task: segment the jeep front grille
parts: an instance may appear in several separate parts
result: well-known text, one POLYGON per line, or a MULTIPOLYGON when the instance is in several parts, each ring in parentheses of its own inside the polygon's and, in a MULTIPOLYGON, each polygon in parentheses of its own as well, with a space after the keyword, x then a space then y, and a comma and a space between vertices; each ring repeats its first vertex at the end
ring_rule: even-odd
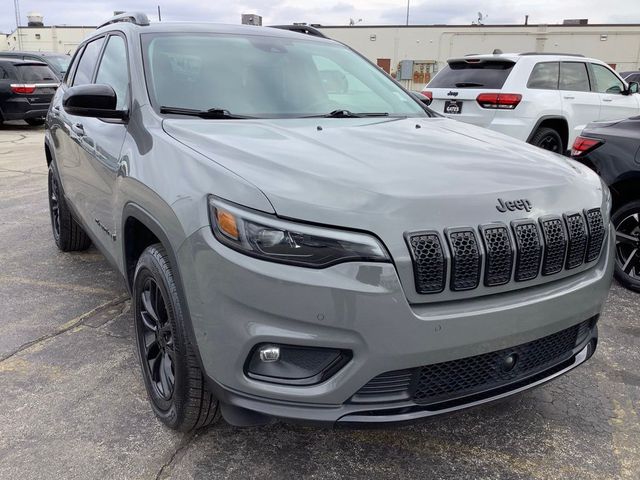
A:
POLYGON ((441 293, 448 284, 451 291, 463 291, 477 288, 482 277, 484 286, 495 287, 513 282, 524 282, 536 279, 539 275, 551 276, 599 259, 606 233, 601 209, 595 208, 583 212, 573 212, 565 215, 513 221, 510 226, 500 223, 480 225, 478 229, 468 227, 445 229, 443 243, 441 233, 434 231, 421 232, 406 235, 412 258, 416 291, 421 294, 441 293))
POLYGON ((452 254, 452 266, 451 289, 455 291, 474 289, 478 286, 480 275, 480 252, 476 236, 473 230, 460 230, 447 232, 452 254))
POLYGON ((572 269, 581 265, 584 261, 587 244, 587 233, 584 220, 580 213, 574 213, 576 214, 565 215, 565 220, 567 224, 569 240, 569 245, 566 263, 566 269, 572 269))
POLYGON ((605 230, 600 209, 592 209, 584 213, 586 214, 588 230, 588 241, 585 262, 591 262, 595 260, 599 257, 605 235, 605 230))
POLYGON ((562 270, 567 247, 567 238, 564 225, 562 219, 558 218, 550 218, 552 219, 541 220, 540 224, 542 229, 545 248, 544 258, 542 268, 542 275, 549 275, 558 273, 562 270))

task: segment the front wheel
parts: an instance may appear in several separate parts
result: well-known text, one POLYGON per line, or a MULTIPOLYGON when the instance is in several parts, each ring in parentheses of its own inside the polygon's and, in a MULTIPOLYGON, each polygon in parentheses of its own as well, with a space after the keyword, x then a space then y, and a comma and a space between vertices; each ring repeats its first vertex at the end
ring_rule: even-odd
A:
POLYGON ((158 419, 170 428, 186 432, 214 423, 219 417, 219 403, 209 390, 199 365, 194 348, 187 337, 182 309, 166 251, 160 243, 146 248, 138 260, 134 279, 133 292, 137 346, 145 386, 153 410, 158 419))
POLYGON ((555 129, 544 127, 538 128, 529 142, 529 143, 540 148, 560 154, 563 154, 563 143, 560 135, 555 129))
POLYGON ((632 201, 623 205, 616 209, 612 216, 612 222, 616 231, 616 256, 615 275, 617 280, 627 288, 640 292, 640 201, 632 201))

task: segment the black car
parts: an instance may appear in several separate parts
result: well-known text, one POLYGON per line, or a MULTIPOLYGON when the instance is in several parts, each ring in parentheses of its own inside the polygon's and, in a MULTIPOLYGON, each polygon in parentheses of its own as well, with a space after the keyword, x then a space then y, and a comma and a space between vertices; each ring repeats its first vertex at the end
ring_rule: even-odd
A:
POLYGON ((33 61, 45 63, 54 71, 59 79, 62 80, 67 70, 72 57, 66 54, 53 52, 39 52, 17 51, 8 51, 6 52, 1 52, 0 56, 4 57, 28 61, 33 61))
POLYGON ((617 279, 628 288, 640 292, 640 115, 626 120, 609 122, 596 122, 589 124, 575 141, 571 153, 572 157, 588 166, 598 173, 610 189, 613 202, 612 222, 616 230, 616 263, 615 274, 617 279))
POLYGON ((7 120, 24 120, 30 125, 43 125, 51 100, 59 84, 58 78, 46 63, 0 57, 0 123, 7 120))
POLYGON ((620 74, 623 78, 626 81, 630 83, 631 82, 639 82, 640 84, 640 71, 630 71, 626 72, 623 72, 620 74))

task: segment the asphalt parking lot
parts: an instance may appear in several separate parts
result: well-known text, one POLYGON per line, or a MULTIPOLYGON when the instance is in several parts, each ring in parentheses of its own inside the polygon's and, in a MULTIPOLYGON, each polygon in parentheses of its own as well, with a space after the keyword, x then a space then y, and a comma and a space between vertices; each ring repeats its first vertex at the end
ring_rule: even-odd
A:
POLYGON ((62 478, 143 478, 372 478, 543 479, 640 479, 640 297, 614 284, 601 320, 599 349, 589 363, 554 382, 504 402, 402 428, 367 430, 330 430, 277 423, 265 427, 240 429, 223 424, 187 436, 162 428, 148 405, 135 353, 130 303, 120 278, 95 248, 83 253, 60 254, 51 237, 46 190, 46 164, 42 147, 43 129, 14 123, 0 126, 0 402, 0 479, 62 478))

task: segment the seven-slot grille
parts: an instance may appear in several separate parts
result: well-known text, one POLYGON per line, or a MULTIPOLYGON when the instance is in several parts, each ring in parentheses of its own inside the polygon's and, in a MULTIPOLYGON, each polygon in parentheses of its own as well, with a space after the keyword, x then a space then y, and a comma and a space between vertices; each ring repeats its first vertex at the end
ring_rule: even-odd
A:
POLYGON ((584 345, 598 317, 594 317, 581 323, 539 339, 507 348, 474 356, 409 369, 387 372, 379 375, 370 381, 355 394, 351 401, 358 403, 369 403, 394 401, 411 399, 417 404, 435 404, 496 389, 532 378, 559 365, 571 359, 576 349, 584 345), (514 364, 504 363, 507 357, 515 358, 514 364))
POLYGON ((478 287, 481 277, 486 287, 503 285, 511 281, 522 282, 533 280, 540 275, 550 276, 599 259, 606 233, 601 210, 596 208, 582 212, 573 212, 559 217, 544 217, 537 221, 529 219, 513 221, 510 226, 499 223, 481 225, 477 231, 472 228, 462 228, 446 229, 444 233, 445 243, 438 232, 433 231, 408 234, 407 241, 412 255, 416 290, 420 294, 438 293, 444 291, 448 279, 451 291, 464 291, 478 287), (450 271, 447 267, 449 258, 451 266, 450 271))

